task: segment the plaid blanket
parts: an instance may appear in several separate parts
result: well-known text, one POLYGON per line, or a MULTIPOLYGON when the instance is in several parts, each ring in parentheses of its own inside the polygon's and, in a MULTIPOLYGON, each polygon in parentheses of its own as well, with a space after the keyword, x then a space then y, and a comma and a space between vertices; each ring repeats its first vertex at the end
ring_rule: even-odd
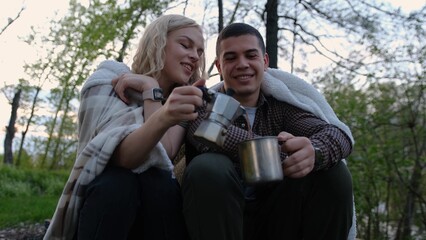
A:
MULTIPOLYGON (((135 103, 128 105, 119 99, 115 93, 111 83, 112 79, 124 73, 130 72, 130 70, 124 63, 108 60, 101 63, 93 74, 86 81, 81 91, 79 113, 78 117, 79 123, 79 143, 77 155, 75 162, 63 191, 48 229, 45 235, 44 239, 72 239, 76 231, 80 209, 83 201, 83 195, 88 184, 103 171, 118 144, 130 133, 141 126, 144 122, 143 115, 143 106, 135 103)), ((156 167, 172 171, 173 166, 163 146, 159 142, 151 152, 147 161, 133 171, 137 173, 142 172, 151 167, 156 167)))

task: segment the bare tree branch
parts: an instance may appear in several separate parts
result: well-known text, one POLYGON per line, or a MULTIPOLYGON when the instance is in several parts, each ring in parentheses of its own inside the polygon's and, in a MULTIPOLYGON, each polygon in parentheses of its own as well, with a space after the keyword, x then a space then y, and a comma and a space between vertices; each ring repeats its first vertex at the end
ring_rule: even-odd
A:
POLYGON ((3 33, 12 23, 18 19, 25 8, 26 7, 22 7, 15 18, 11 19, 13 18, 9 18, 8 21, 7 25, 3 28, 1 29, 0 34, 0 35, 3 34, 3 33))
POLYGON ((237 12, 237 11, 239 8, 241 0, 238 0, 236 4, 235 3, 235 7, 231 17, 228 23, 228 25, 234 22, 235 20, 235 16, 237 12))

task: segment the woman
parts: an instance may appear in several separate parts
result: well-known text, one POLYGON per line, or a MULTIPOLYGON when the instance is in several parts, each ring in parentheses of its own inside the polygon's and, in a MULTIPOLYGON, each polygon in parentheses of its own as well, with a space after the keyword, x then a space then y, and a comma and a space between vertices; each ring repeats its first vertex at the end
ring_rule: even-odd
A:
POLYGON ((75 164, 44 239, 188 239, 182 213, 182 206, 179 185, 172 172, 173 166, 171 161, 178 152, 183 140, 184 129, 179 123, 195 119, 197 115, 195 108, 202 105, 202 91, 196 87, 204 85, 205 81, 200 79, 204 73, 204 41, 201 28, 194 20, 178 15, 165 15, 157 19, 146 28, 133 60, 132 70, 122 63, 111 61, 102 62, 95 73, 91 75, 82 88, 79 115, 79 146, 75 164), (126 88, 133 89, 124 95, 126 88), (123 93, 120 98, 115 91, 123 93))

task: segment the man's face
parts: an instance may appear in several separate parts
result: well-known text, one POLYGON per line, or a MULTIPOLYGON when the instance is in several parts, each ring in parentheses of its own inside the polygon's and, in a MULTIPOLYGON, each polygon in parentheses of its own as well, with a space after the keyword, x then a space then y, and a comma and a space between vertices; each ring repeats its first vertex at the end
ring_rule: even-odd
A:
POLYGON ((263 54, 258 42, 258 40, 255 36, 247 34, 242 36, 225 38, 220 44, 220 51, 216 62, 216 66, 224 81, 225 89, 232 88, 235 92, 234 98, 238 100, 243 106, 252 107, 256 105, 259 95, 261 82, 263 81, 264 72, 267 68, 269 63, 269 59, 267 54, 263 54))

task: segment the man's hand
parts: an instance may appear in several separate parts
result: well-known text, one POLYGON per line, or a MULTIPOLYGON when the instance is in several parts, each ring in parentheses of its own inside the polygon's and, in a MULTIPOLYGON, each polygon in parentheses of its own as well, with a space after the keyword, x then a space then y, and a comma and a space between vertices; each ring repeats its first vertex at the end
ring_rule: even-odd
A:
POLYGON ((310 140, 305 137, 296 137, 289 133, 285 132, 281 132, 278 136, 279 141, 283 142, 280 150, 288 154, 288 158, 285 159, 282 165, 284 176, 292 178, 300 178, 305 176, 313 170, 315 161, 315 152, 310 140))

